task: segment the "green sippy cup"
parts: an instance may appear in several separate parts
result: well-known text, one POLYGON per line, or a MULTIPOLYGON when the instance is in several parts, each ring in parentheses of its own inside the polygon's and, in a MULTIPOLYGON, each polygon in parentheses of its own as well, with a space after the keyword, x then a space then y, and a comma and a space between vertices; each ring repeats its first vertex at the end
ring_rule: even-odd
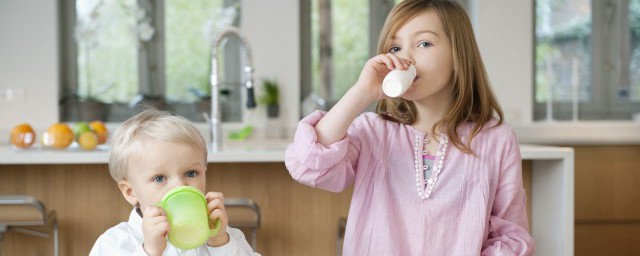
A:
POLYGON ((216 221, 213 229, 209 229, 209 223, 206 199, 203 193, 194 187, 188 186, 178 186, 166 193, 158 205, 166 211, 168 221, 170 225, 170 230, 168 234, 168 238, 171 244, 181 249, 192 249, 201 246, 206 242, 208 238, 216 235, 220 228, 220 220, 216 221))

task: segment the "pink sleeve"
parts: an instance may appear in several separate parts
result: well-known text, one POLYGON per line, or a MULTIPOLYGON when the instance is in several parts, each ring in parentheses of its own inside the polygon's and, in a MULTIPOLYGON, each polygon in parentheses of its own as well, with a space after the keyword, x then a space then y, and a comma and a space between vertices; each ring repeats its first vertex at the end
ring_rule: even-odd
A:
POLYGON ((502 156, 500 176, 489 222, 489 232, 488 237, 483 246, 481 255, 532 255, 534 250, 534 241, 529 232, 529 227, 526 212, 526 197, 522 182, 522 165, 519 147, 512 130, 508 129, 505 135, 509 138, 506 143, 508 144, 502 151, 502 156))
POLYGON ((317 111, 302 119, 299 123, 295 134, 293 143, 288 146, 285 155, 285 163, 292 177, 299 182, 309 186, 323 189, 334 192, 339 192, 353 184, 360 150, 360 140, 353 134, 356 124, 356 120, 351 126, 345 138, 337 142, 330 145, 323 145, 317 142, 317 138, 314 126, 323 117, 325 112, 317 111))

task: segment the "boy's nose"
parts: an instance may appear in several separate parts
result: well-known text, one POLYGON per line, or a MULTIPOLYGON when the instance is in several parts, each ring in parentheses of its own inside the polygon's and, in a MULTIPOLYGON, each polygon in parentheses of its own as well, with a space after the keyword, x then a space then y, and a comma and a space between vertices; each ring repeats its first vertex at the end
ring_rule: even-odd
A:
POLYGON ((187 182, 185 180, 181 179, 177 179, 173 181, 172 187, 184 186, 187 186, 187 182))

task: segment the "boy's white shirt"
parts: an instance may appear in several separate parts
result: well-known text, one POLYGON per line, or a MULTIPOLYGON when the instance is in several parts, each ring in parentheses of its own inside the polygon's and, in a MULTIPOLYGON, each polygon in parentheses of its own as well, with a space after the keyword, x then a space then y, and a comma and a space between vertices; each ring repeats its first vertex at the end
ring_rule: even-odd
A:
MULTIPOLYGON (((142 219, 134 207, 131 213, 128 222, 123 222, 109 229, 98 238, 89 255, 92 256, 109 256, 124 255, 145 256, 149 255, 143 250, 143 235, 141 225, 142 219)), ((228 243, 219 247, 211 247, 205 244, 197 248, 189 250, 185 250, 179 249, 167 242, 167 246, 162 255, 165 256, 180 256, 178 255, 191 256, 220 255, 239 256, 259 256, 260 254, 254 252, 246 240, 242 231, 228 226, 227 230, 230 239, 228 243)))

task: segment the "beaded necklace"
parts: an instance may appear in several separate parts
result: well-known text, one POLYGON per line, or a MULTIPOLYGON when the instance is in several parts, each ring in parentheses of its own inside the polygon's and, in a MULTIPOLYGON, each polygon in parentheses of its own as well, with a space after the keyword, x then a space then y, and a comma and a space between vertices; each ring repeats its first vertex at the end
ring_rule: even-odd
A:
POLYGON ((422 156, 423 154, 427 154, 427 152, 422 150, 422 143, 428 143, 428 139, 426 135, 424 141, 421 141, 422 137, 421 135, 416 135, 415 140, 414 154, 415 164, 416 186, 418 194, 423 200, 429 198, 435 185, 437 182, 439 174, 442 170, 448 144, 448 138, 443 134, 441 134, 439 146, 437 151, 431 176, 429 178, 426 182, 426 186, 422 186, 424 178, 424 172, 428 166, 423 166, 422 161, 423 163, 422 156))

